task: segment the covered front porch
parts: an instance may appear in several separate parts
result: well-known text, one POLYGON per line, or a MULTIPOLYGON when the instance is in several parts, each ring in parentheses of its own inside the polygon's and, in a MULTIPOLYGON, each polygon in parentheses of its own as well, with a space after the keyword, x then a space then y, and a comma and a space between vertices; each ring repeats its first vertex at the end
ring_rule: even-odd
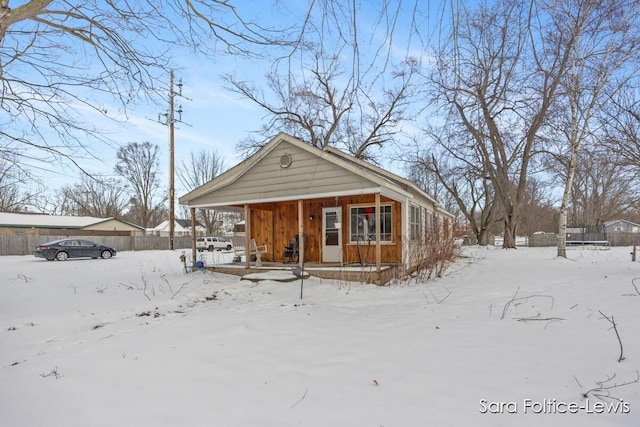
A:
POLYGON ((284 282, 298 280, 301 275, 340 281, 381 284, 385 284, 400 274, 398 265, 381 265, 379 274, 375 264, 354 264, 305 262, 303 266, 299 263, 264 261, 258 266, 255 261, 251 261, 247 268, 245 257, 241 262, 233 262, 233 252, 226 252, 208 252, 198 253, 196 260, 203 262, 203 268, 209 271, 214 271, 219 273, 240 276, 244 279, 252 281, 267 280, 272 280, 284 282))
MULTIPOLYGON (((291 269, 293 260, 297 269, 305 265, 305 270, 319 277, 361 281, 380 284, 387 283, 396 267, 400 263, 402 250, 401 225, 393 223, 401 218, 401 205, 391 198, 375 194, 342 194, 331 197, 324 197, 211 207, 220 210, 242 210, 245 218, 244 247, 249 248, 253 239, 258 247, 266 247, 266 251, 261 253, 260 262, 256 262, 256 257, 243 257, 242 263, 216 263, 216 271, 243 275, 259 269, 291 269), (292 259, 290 251, 295 246, 295 255, 292 259)), ((195 208, 192 208, 192 217, 195 217, 195 208)))

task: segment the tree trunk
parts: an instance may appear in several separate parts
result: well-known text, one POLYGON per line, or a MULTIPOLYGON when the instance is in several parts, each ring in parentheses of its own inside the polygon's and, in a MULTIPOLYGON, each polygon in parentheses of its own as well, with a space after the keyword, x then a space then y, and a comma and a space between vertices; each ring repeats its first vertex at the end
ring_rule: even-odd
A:
POLYGON ((505 219, 504 236, 502 248, 505 249, 516 249, 516 236, 517 222, 511 217, 507 218, 509 219, 505 219))
POLYGON ((563 202, 562 206, 560 210, 559 219, 559 227, 557 245, 557 256, 567 258, 566 247, 566 241, 567 215, 568 211, 563 197, 563 202))
POLYGON ((518 222, 518 209, 510 200, 509 204, 506 208, 506 214, 504 222, 504 235, 502 249, 516 249, 516 234, 518 222))
POLYGON ((482 228, 478 231, 477 235, 478 243, 479 246, 488 246, 489 242, 489 233, 487 229, 486 228, 482 228))
POLYGON ((574 142, 571 146, 571 155, 567 171, 567 177, 560 210, 559 215, 558 246, 557 247, 557 256, 567 258, 566 247, 566 234, 568 210, 568 205, 572 192, 573 180, 575 173, 577 161, 577 154, 580 144, 574 142))

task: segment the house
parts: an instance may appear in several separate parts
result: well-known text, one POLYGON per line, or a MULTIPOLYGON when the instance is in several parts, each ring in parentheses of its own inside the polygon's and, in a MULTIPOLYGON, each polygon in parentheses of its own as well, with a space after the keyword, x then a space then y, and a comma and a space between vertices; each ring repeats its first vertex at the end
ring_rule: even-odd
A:
MULTIPOLYGON (((174 236, 191 236, 192 225, 191 220, 187 219, 174 219, 174 236)), ((166 220, 149 231, 153 235, 166 237, 169 236, 170 231, 169 229, 170 224, 169 220, 166 220)), ((195 226, 196 230, 196 236, 206 236, 206 228, 200 222, 196 222, 195 226)))
POLYGON ((607 221, 603 223, 604 232, 608 234, 616 232, 631 233, 640 233, 640 224, 633 223, 632 221, 622 220, 615 220, 607 221))
POLYGON ((0 212, 0 235, 82 235, 86 236, 97 235, 110 236, 145 235, 145 228, 116 218, 102 218, 83 216, 66 216, 39 214, 12 213, 0 212))
MULTIPOLYGON (((423 244, 435 235, 450 237, 453 215, 440 207, 435 199, 410 181, 333 148, 319 149, 281 132, 252 156, 214 179, 179 198, 179 203, 190 206, 193 219, 196 208, 209 208, 221 211, 245 211, 245 240, 254 239, 260 245, 266 245, 268 249, 261 260, 281 262, 285 247, 298 235, 301 242, 299 262, 347 265, 374 265, 379 277, 382 265, 412 268, 411 248, 423 244)), ((250 259, 246 257, 246 268, 250 268, 250 259)))
POLYGON ((233 227, 232 235, 235 236, 245 236, 245 221, 243 220, 235 223, 233 227))

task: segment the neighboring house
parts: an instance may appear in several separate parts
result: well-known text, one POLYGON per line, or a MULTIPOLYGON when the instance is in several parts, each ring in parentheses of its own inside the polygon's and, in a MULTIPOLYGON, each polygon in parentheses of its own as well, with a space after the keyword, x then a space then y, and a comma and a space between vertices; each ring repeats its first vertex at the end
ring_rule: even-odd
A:
POLYGON ((235 222, 233 229, 232 235, 235 236, 245 236, 245 221, 240 221, 236 223, 235 222))
POLYGON ((302 243, 305 262, 374 265, 380 274, 380 264, 411 267, 410 248, 426 241, 436 235, 450 238, 453 215, 440 207, 435 199, 410 181, 333 148, 318 149, 282 132, 252 156, 214 179, 181 197, 179 202, 190 207, 193 215, 197 207, 232 211, 245 210, 245 233, 260 245, 267 245, 268 253, 262 255, 262 261, 282 261, 284 249, 297 234, 306 236, 302 243))
MULTIPOLYGON (((192 225, 191 220, 185 219, 174 219, 174 236, 191 236, 192 225)), ((166 237, 169 236, 170 230, 170 224, 169 220, 167 220, 150 230, 153 235, 166 237)), ((206 228, 200 222, 196 222, 196 236, 206 236, 206 228)))
POLYGON ((106 236, 127 235, 145 235, 145 228, 114 218, 101 218, 81 216, 64 216, 37 214, 9 213, 0 212, 0 234, 5 235, 86 235, 102 235, 106 236))
POLYGON ((640 225, 626 220, 613 220, 604 222, 603 226, 605 233, 621 232, 628 233, 640 233, 640 225))

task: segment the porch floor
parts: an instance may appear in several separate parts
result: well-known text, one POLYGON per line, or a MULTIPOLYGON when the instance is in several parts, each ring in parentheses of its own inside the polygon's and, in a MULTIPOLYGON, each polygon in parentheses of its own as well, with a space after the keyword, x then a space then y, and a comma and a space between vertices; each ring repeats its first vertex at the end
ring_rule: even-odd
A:
MULTIPOLYGON (((294 275, 294 270, 299 270, 299 264, 266 261, 262 261, 260 266, 255 266, 256 262, 252 260, 250 268, 246 268, 245 261, 239 262, 233 262, 233 256, 229 257, 225 252, 203 252, 198 254, 198 259, 204 262, 207 269, 221 273, 239 276, 253 281, 264 280, 272 280, 285 282, 297 280, 298 276, 294 275)), ((397 274, 397 265, 382 265, 380 277, 378 277, 375 264, 371 265, 306 262, 304 266, 305 278, 311 276, 326 279, 386 285, 397 274)))
MULTIPOLYGON (((336 264, 305 263, 304 268, 305 277, 313 276, 324 279, 339 280, 350 282, 377 283, 384 285, 391 280, 392 274, 395 270, 395 266, 383 265, 381 268, 381 280, 377 280, 376 265, 365 266, 355 265, 348 266, 336 264)), ((262 261, 262 266, 258 267, 252 262, 250 268, 246 268, 244 263, 207 264, 207 268, 215 271, 219 273, 231 274, 251 280, 261 277, 269 278, 269 274, 262 275, 259 273, 278 272, 283 273, 271 280, 284 281, 292 281, 300 278, 294 274, 294 270, 300 270, 298 264, 291 263, 269 262, 262 261), (287 280, 287 275, 290 275, 287 280)))

